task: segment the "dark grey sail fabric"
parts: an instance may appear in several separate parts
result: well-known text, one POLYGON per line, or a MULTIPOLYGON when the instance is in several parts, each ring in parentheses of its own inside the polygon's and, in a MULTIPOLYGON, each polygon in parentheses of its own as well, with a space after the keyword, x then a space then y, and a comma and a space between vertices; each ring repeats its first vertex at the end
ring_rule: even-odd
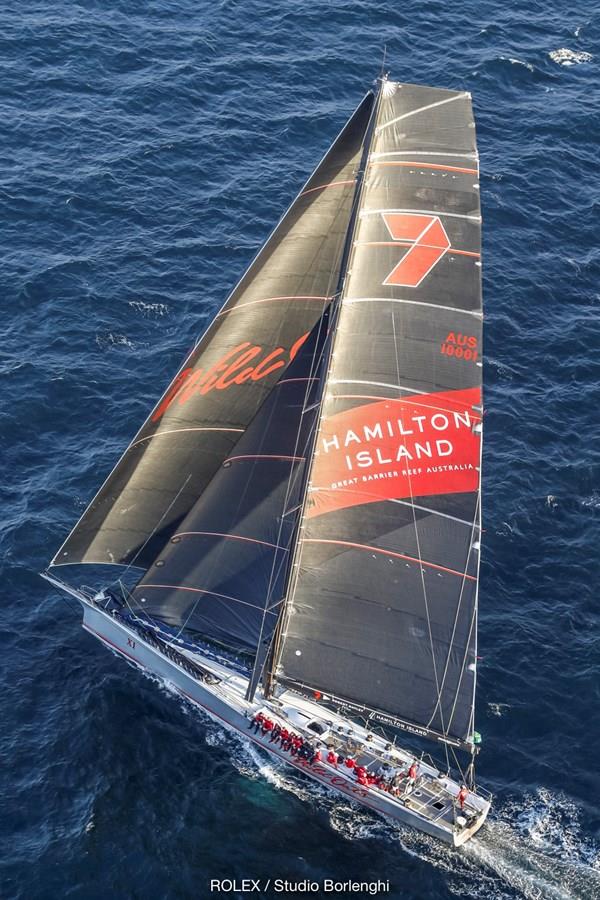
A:
POLYGON ((417 733, 468 746, 472 731, 476 667, 476 616, 480 537, 481 361, 480 211, 475 133, 469 94, 385 82, 381 93, 349 265, 327 379, 296 564, 278 640, 273 676, 277 681, 351 701, 417 733))
POLYGON ((52 565, 82 563, 127 564, 147 568, 190 511, 259 408, 295 356, 336 290, 355 189, 356 170, 373 105, 371 92, 364 99, 207 330, 53 560, 52 565))
POLYGON ((234 649, 254 653, 260 644, 268 644, 280 612, 292 541, 298 518, 305 471, 318 408, 323 349, 328 336, 329 314, 327 309, 298 353, 203 494, 132 593, 137 608, 175 628, 216 641, 234 649))

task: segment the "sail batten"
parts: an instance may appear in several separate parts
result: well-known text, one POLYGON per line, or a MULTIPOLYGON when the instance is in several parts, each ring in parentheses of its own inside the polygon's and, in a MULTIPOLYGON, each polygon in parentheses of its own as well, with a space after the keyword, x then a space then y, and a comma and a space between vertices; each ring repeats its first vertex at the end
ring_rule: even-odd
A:
POLYGON ((387 83, 380 100, 343 292, 338 304, 334 350, 327 378, 290 587, 273 664, 273 676, 279 684, 303 686, 405 724, 408 728, 459 746, 471 746, 476 666, 476 622, 480 535, 481 407, 481 354, 480 215, 476 169, 456 163, 457 158, 476 158, 473 118, 468 94, 387 83), (382 165, 382 156, 438 154, 428 166, 410 158, 397 165, 382 165))

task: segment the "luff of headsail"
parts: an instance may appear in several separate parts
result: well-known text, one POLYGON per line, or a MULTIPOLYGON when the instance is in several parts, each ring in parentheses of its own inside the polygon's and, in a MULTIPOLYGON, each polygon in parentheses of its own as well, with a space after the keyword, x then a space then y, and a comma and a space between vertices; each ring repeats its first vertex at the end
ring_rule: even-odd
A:
POLYGON ((467 747, 472 732, 476 667, 476 628, 480 530, 481 358, 480 215, 474 126, 469 94, 384 82, 355 232, 353 251, 343 294, 295 561, 295 571, 278 636, 273 675, 280 684, 314 690, 365 709, 414 732, 467 747))
POLYGON ((189 512, 297 352, 330 301, 337 284, 354 193, 356 172, 373 103, 373 93, 368 93, 165 392, 52 561, 52 565, 83 563, 127 564, 147 568, 189 512))
POLYGON ((260 644, 268 643, 279 616, 304 483, 304 476, 319 406, 320 378, 329 326, 328 308, 235 446, 197 502, 133 591, 133 601, 138 609, 172 627, 223 644, 232 649, 255 653, 260 644))

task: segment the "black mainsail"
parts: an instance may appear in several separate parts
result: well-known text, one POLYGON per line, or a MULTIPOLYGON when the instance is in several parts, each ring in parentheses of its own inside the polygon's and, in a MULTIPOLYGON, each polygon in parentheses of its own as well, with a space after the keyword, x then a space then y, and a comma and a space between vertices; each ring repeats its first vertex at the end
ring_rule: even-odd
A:
POLYGON ((384 82, 339 314, 330 367, 326 377, 319 427, 286 606, 276 647, 273 676, 280 684, 318 692, 352 704, 403 728, 460 746, 471 746, 476 668, 476 622, 480 535, 481 361, 480 214, 474 125, 469 94, 384 82))
POLYGON ((279 378, 283 375, 333 296, 338 280, 355 190, 356 169, 362 155, 365 134, 373 106, 373 93, 368 93, 224 305, 52 561, 52 565, 83 563, 125 564, 147 569, 198 499, 279 378))

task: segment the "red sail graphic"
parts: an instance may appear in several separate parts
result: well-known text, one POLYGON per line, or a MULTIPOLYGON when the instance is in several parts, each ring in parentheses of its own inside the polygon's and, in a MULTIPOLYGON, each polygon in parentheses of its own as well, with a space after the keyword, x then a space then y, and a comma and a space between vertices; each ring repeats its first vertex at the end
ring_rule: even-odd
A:
POLYGON ((450 241, 438 216, 415 214, 386 213, 382 216, 394 241, 408 241, 413 242, 409 250, 384 281, 383 285, 417 287, 445 254, 450 247, 450 241))
POLYGON ((412 396, 404 399, 387 399, 362 405, 333 416, 323 422, 311 485, 309 517, 365 503, 429 495, 476 491, 479 485, 481 400, 480 387, 463 390, 412 396))

